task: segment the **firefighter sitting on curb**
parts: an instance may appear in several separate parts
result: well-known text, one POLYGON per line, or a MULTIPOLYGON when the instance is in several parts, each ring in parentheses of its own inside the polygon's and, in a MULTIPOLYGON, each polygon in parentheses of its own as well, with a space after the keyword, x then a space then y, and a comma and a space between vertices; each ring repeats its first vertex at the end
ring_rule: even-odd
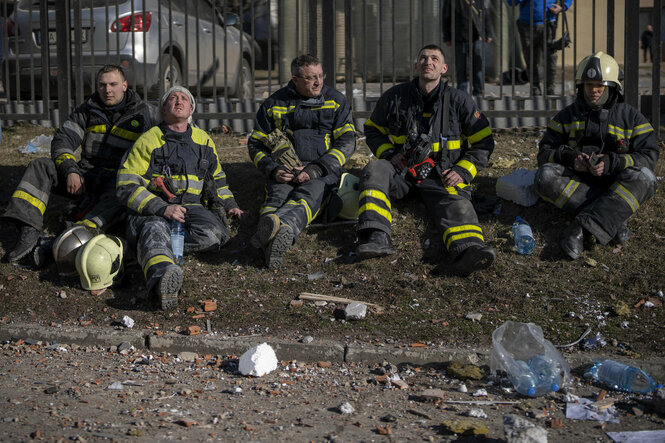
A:
POLYGON ((435 45, 427 45, 420 50, 415 66, 416 78, 411 82, 394 86, 382 95, 365 126, 368 146, 379 160, 368 163, 362 171, 360 188, 357 255, 360 260, 394 254, 390 236, 392 219, 390 198, 404 199, 412 187, 418 190, 434 220, 443 233, 443 244, 455 263, 453 271, 463 275, 489 267, 494 261, 495 251, 484 243, 484 237, 471 201, 470 183, 479 171, 486 166, 494 147, 494 141, 488 121, 477 109, 471 98, 465 93, 451 87, 440 79, 447 69, 442 49, 435 45))
POLYGON ((557 114, 549 124, 539 147, 538 160, 539 167, 535 181, 537 191, 543 199, 575 216, 565 233, 560 246, 570 259, 578 259, 583 252, 585 241, 596 240, 603 245, 613 242, 619 244, 626 242, 631 234, 626 224, 627 219, 646 201, 654 195, 656 188, 656 178, 653 171, 659 156, 657 141, 652 126, 638 110, 625 103, 621 90, 622 77, 617 62, 609 55, 599 52, 583 58, 576 73, 577 100, 557 114))
POLYGON ((264 249, 266 264, 269 268, 277 268, 281 266, 283 255, 295 242, 302 231, 317 215, 322 205, 339 182, 343 166, 355 151, 355 130, 352 120, 350 107, 343 94, 323 84, 324 76, 320 61, 312 55, 300 55, 292 61, 291 68, 292 78, 288 85, 277 91, 264 102, 257 113, 256 125, 248 143, 249 154, 255 165, 263 172, 267 179, 265 200, 261 208, 257 231, 250 241, 253 246, 264 249))
MULTIPOLYGON (((30 162, 20 182, 10 199, 3 217, 11 219, 20 226, 20 235, 17 243, 5 258, 10 262, 16 262, 35 250, 43 234, 44 214, 52 192, 75 200, 88 202, 84 212, 77 216, 79 224, 87 227, 105 230, 118 220, 124 208, 115 197, 115 177, 122 158, 141 134, 158 123, 155 108, 142 101, 137 93, 127 89, 127 82, 122 67, 107 64, 98 71, 96 77, 97 91, 74 111, 56 132, 51 143, 51 158, 39 158, 30 162), (81 147, 81 159, 76 162, 75 153, 81 147)), ((73 256, 70 264, 73 268, 73 256)))
POLYGON ((160 102, 163 121, 140 137, 124 158, 117 179, 117 198, 132 210, 128 218, 127 239, 130 247, 136 247, 138 261, 144 272, 148 293, 157 296, 164 310, 176 306, 183 279, 183 271, 174 261, 170 236, 170 224, 172 220, 184 223, 185 231, 184 253, 188 253, 213 249, 225 244, 229 238, 226 215, 241 218, 245 214, 237 205, 233 195, 226 183, 226 176, 221 167, 214 143, 206 132, 189 124, 195 108, 194 98, 188 90, 180 86, 174 86, 163 95, 160 102), (208 199, 209 209, 203 206, 203 199, 208 199))

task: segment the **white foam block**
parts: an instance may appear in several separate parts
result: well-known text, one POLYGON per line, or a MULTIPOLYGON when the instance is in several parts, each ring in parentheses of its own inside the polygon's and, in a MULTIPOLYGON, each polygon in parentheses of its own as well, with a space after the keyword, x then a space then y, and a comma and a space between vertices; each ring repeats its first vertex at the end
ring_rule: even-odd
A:
POLYGON ((277 368, 278 362, 275 352, 266 342, 247 350, 239 359, 239 372, 243 375, 248 375, 260 377, 269 373, 277 368))
POLYGON ((534 183, 536 170, 529 170, 520 168, 512 173, 498 179, 496 183, 496 195, 504 199, 526 207, 535 205, 539 198, 539 196, 536 192, 534 183))

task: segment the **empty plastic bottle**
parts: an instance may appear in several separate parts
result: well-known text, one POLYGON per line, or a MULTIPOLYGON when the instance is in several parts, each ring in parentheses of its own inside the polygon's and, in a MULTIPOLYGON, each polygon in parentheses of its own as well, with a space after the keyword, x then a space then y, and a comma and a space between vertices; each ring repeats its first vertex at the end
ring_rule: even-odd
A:
POLYGON ((539 354, 532 357, 529 361, 529 366, 536 379, 536 391, 544 393, 551 391, 557 392, 562 384, 561 374, 556 363, 550 358, 543 354, 539 354))
POLYGON ((653 378, 641 369, 611 360, 601 360, 595 362, 585 375, 594 379, 606 385, 612 389, 643 394, 651 392, 663 386, 655 382, 653 378))
POLYGON ((175 263, 180 265, 183 263, 184 241, 185 231, 183 223, 172 219, 171 224, 171 236, 172 250, 174 257, 175 263))
POLYGON ((515 362, 519 369, 514 373, 508 373, 508 377, 516 390, 518 392, 523 395, 533 397, 536 395, 536 381, 533 373, 529 367, 528 363, 521 360, 516 360, 515 362))
POLYGON ((531 228, 529 224, 519 216, 517 216, 513 225, 513 231, 515 246, 518 252, 523 255, 532 253, 535 246, 535 242, 531 228))

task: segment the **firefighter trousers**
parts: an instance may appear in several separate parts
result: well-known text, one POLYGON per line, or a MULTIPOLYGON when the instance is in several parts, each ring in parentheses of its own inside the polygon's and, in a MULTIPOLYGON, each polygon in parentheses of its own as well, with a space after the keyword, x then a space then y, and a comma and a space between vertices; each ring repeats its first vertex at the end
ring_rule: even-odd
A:
POLYGON ((3 217, 14 219, 40 230, 44 228, 44 215, 52 192, 63 197, 73 200, 73 205, 78 207, 82 212, 73 214, 78 223, 94 228, 107 228, 118 220, 124 212, 123 206, 118 201, 115 196, 115 172, 97 168, 92 168, 83 173, 85 192, 81 197, 70 194, 66 191, 66 183, 59 178, 54 162, 48 158, 38 158, 29 163, 16 189, 10 199, 3 217))
POLYGON ((306 227, 316 217, 332 191, 339 183, 339 177, 331 174, 320 178, 309 180, 301 184, 278 183, 270 178, 266 186, 266 196, 259 215, 274 213, 279 217, 281 224, 287 224, 292 228, 295 241, 306 227))
POLYGON ((390 198, 399 199, 405 198, 412 188, 416 189, 425 203, 435 224, 443 233, 443 244, 453 260, 464 250, 473 245, 484 246, 484 237, 471 201, 471 193, 468 186, 446 187, 438 174, 434 171, 420 183, 416 183, 395 170, 394 166, 387 159, 369 162, 362 171, 360 187, 358 227, 359 231, 366 229, 378 229, 390 235, 392 219, 390 198))
POLYGON ((652 171, 643 167, 629 167, 610 178, 596 178, 587 173, 579 173, 560 164, 548 163, 541 166, 538 170, 535 181, 537 193, 545 200, 574 215, 577 221, 603 245, 609 243, 629 217, 636 212, 638 208, 655 194, 657 181, 652 171))
MULTIPOLYGON (((160 216, 145 216, 134 213, 128 217, 127 236, 129 246, 136 249, 138 262, 143 271, 148 291, 150 294, 169 266, 176 266, 172 250, 170 231, 170 220, 160 216)), ((219 247, 226 243, 229 238, 228 230, 219 217, 200 205, 186 205, 185 224, 184 254, 209 250, 219 247)))

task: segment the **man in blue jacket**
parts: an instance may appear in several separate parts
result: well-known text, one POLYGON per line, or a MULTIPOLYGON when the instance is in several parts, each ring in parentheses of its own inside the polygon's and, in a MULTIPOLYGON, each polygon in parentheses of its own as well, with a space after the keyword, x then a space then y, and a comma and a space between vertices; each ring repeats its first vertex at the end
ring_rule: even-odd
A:
POLYGON ((506 0, 508 5, 519 5, 520 13, 517 22, 524 58, 526 63, 533 94, 541 94, 541 76, 539 71, 541 59, 545 57, 545 71, 546 91, 549 96, 555 93, 554 83, 556 72, 557 56, 556 51, 552 46, 555 39, 558 15, 569 9, 572 4, 572 0, 506 0), (530 57, 533 50, 533 59, 530 57), (533 25, 533 34, 531 31, 533 25))

